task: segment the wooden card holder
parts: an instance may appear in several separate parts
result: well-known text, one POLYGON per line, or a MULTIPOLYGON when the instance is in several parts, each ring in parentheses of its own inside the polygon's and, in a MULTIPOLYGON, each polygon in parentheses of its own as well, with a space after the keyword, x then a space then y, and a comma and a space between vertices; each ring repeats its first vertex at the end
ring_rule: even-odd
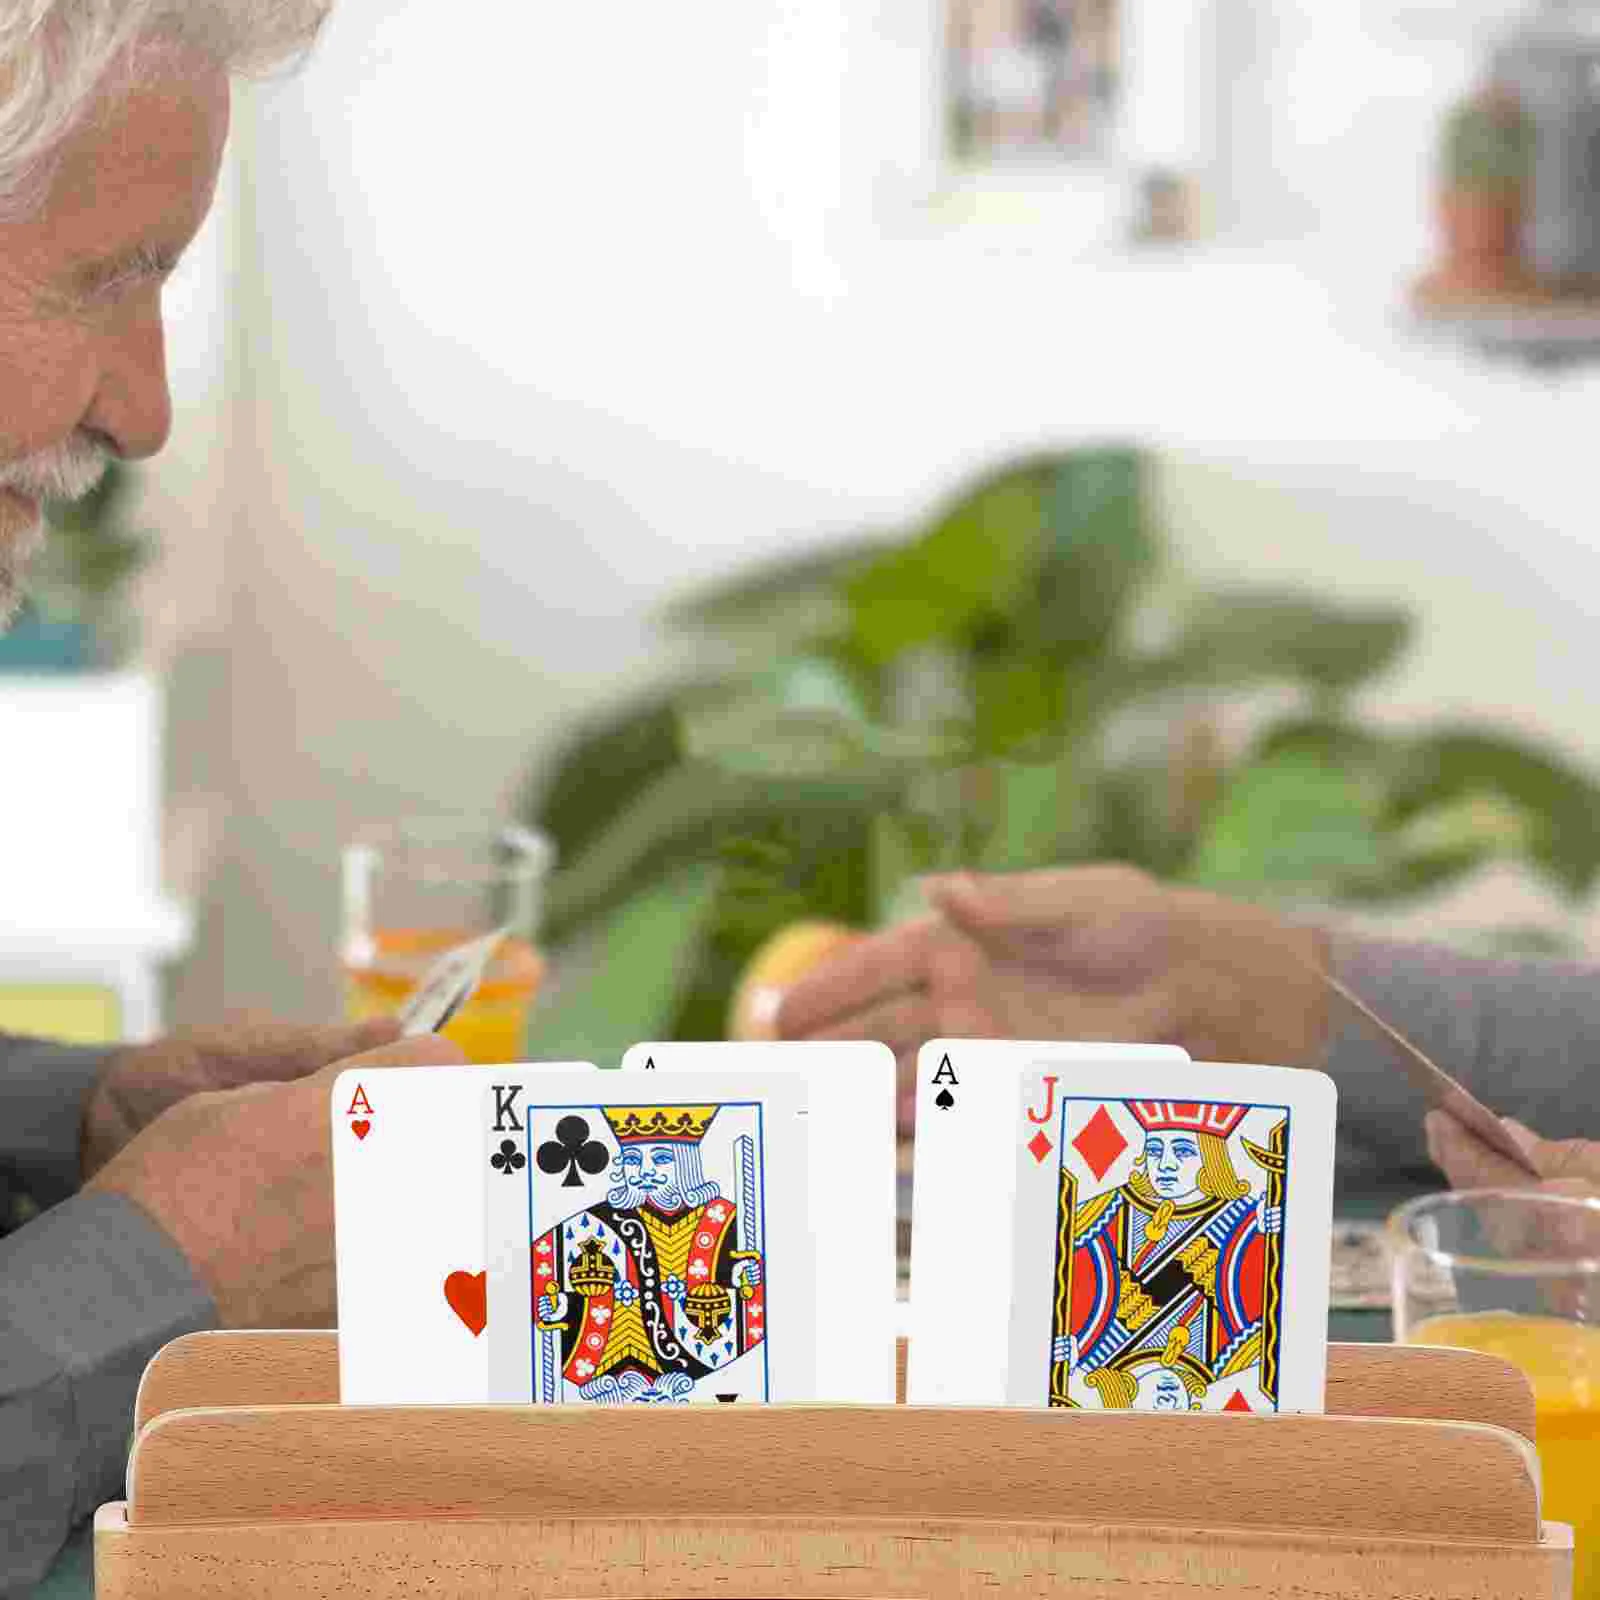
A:
POLYGON ((101 1508, 95 1528, 96 1589, 103 1600, 358 1595, 378 1600, 533 1594, 543 1600, 763 1600, 963 1600, 978 1594, 1125 1600, 1131 1595, 1316 1595, 1316 1600, 1433 1597, 1449 1600, 1570 1600, 1571 1531, 1541 1521, 1530 1393, 1513 1368, 1473 1353, 1387 1346, 1332 1346, 1326 1415, 1319 1417, 829 1406, 542 1410, 526 1407, 339 1407, 335 1337, 331 1333, 195 1334, 162 1350, 143 1380, 127 1500, 101 1508))

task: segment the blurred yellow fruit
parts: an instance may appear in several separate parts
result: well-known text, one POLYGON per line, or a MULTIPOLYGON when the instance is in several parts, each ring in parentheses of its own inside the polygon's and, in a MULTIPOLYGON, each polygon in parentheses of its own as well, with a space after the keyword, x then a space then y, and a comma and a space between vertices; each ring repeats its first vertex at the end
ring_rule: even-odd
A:
POLYGON ((819 920, 793 922, 778 930, 754 953, 743 972, 729 1007, 728 1038, 745 1042, 776 1040, 776 1013, 784 991, 831 954, 864 936, 860 931, 843 924, 819 920))

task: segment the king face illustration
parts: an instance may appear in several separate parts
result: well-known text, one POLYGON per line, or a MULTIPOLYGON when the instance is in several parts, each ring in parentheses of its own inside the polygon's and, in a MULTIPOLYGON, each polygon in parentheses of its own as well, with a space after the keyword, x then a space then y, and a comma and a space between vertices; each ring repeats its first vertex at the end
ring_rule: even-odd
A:
POLYGON ((1080 1201, 1072 1172, 1063 1165, 1059 1206, 1051 1403, 1075 1405, 1086 1388, 1104 1407, 1189 1410, 1221 1379, 1246 1377, 1269 1403, 1275 1400, 1277 1327, 1276 1322, 1286 1124, 1278 1124, 1264 1148, 1241 1136, 1240 1152, 1266 1174, 1253 1183, 1240 1174, 1230 1142, 1249 1112, 1248 1106, 1164 1101, 1124 1102, 1143 1137, 1131 1170, 1123 1183, 1080 1201))
MULTIPOLYGON (((570 1215, 532 1241, 533 1311, 547 1394, 555 1396, 557 1371, 583 1401, 606 1403, 687 1403, 700 1380, 729 1365, 764 1341, 765 1314, 756 1141, 744 1134, 733 1141, 737 1202, 704 1174, 701 1147, 719 1107, 705 1105, 600 1107, 616 1145, 605 1198, 570 1215)), ((572 1116, 559 1123, 548 1164, 541 1148, 540 1169, 554 1173, 592 1149, 603 1167, 603 1147, 572 1116)))

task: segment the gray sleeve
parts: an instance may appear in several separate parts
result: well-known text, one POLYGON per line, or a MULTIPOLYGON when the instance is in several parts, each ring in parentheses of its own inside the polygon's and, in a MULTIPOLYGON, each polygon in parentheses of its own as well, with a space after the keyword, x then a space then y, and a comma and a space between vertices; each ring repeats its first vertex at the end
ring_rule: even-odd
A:
POLYGON ((75 1525, 106 1501, 120 1498, 137 1386, 145 1364, 165 1342, 214 1323, 214 1307, 180 1251, 135 1205, 117 1195, 88 1192, 70 1199, 0 1241, 0 1524, 0 1596, 22 1594, 41 1578, 75 1525))
MULTIPOLYGON (((76 1189, 80 1180, 80 1139, 83 1104, 104 1062, 113 1052, 109 1049, 76 1047, 0 1034, 0 1177, 31 1196, 41 1209, 59 1203, 76 1189)), ((0 1227, 4 1220, 4 1208, 0 1206, 0 1227)))
MULTIPOLYGON (((1563 963, 1480 959, 1433 946, 1334 936, 1333 953, 1336 974, 1378 1013, 1497 1113, 1516 1118, 1549 1138, 1600 1137, 1600 969, 1563 963)), ((1422 1123, 1427 1107, 1395 1060, 1392 1047, 1351 1009, 1333 996, 1326 1068, 1339 1088, 1338 1174, 1341 1190, 1437 1187, 1441 1178, 1427 1158, 1422 1123)))

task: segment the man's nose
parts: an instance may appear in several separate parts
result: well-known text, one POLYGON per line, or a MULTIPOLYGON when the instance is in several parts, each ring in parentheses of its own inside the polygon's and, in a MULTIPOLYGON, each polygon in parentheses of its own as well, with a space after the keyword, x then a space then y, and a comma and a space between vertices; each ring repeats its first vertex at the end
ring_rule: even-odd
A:
POLYGON ((172 409, 167 374, 164 331, 158 303, 153 297, 150 306, 107 330, 100 344, 99 384, 83 426, 108 438, 116 454, 125 459, 141 459, 156 455, 166 444, 172 425, 172 409))

